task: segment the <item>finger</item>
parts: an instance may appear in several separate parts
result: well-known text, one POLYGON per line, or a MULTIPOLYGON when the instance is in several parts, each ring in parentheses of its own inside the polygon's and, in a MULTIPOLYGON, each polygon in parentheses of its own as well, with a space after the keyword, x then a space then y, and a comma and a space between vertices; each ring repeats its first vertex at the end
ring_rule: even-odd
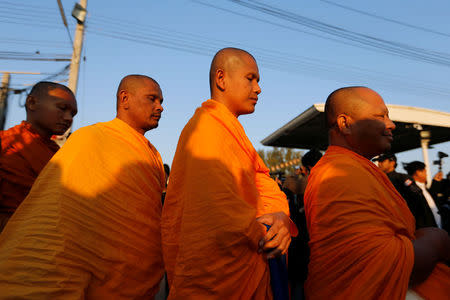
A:
POLYGON ((271 240, 266 242, 263 247, 264 251, 268 251, 274 248, 278 248, 281 243, 282 239, 282 237, 277 235, 271 240))
POLYGON ((265 224, 271 226, 273 225, 274 221, 274 220, 273 216, 269 215, 263 215, 255 219, 259 222, 263 224, 265 224))
POLYGON ((272 239, 267 241, 266 237, 265 236, 266 242, 264 246, 264 248, 267 252, 267 249, 278 247, 285 238, 290 238, 290 234, 288 230, 284 227, 281 227, 281 228, 277 233, 272 239))
POLYGON ((267 256, 268 259, 280 256, 286 254, 289 248, 289 247, 291 240, 290 236, 286 236, 282 241, 279 246, 268 253, 267 256))
POLYGON ((289 246, 291 242, 291 240, 290 236, 289 236, 285 238, 282 242, 279 248, 284 250, 282 250, 282 255, 286 254, 288 252, 289 246))
POLYGON ((268 230, 264 237, 265 241, 270 241, 278 234, 280 230, 280 226, 276 224, 275 224, 268 230))
POLYGON ((270 259, 280 256, 282 251, 279 249, 277 248, 267 254, 266 257, 268 259, 270 259))

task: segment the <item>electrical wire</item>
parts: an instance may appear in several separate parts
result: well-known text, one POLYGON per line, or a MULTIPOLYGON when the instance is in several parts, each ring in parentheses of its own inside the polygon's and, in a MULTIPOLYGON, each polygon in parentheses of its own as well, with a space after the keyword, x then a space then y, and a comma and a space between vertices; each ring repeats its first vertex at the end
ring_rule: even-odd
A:
POLYGON ((382 16, 371 13, 361 10, 357 9, 337 3, 332 1, 326 0, 319 0, 321 1, 328 4, 361 14, 367 16, 377 19, 389 22, 395 24, 425 32, 434 34, 447 37, 450 37, 450 34, 427 28, 392 19, 382 16))
MULTIPOLYGON (((303 75, 311 74, 317 77, 341 81, 370 82, 397 89, 402 88, 413 93, 419 92, 427 95, 432 94, 448 98, 450 91, 443 85, 438 85, 434 82, 418 81, 414 79, 374 71, 358 67, 341 65, 331 62, 314 58, 295 55, 275 50, 252 47, 235 42, 223 41, 190 33, 171 30, 160 27, 140 24, 131 21, 91 14, 86 27, 86 32, 94 35, 169 49, 200 55, 211 56, 219 49, 231 45, 240 46, 247 49, 251 48, 258 61, 262 66, 279 71, 303 75), (120 24, 127 24, 126 29, 120 24)), ((45 26, 51 24, 40 21, 36 14, 25 14, 26 10, 19 9, 19 14, 14 16, 26 24, 35 26, 39 24, 45 26)), ((0 9, 0 23, 2 17, 0 9)), ((294 30, 293 26, 286 26, 294 30)), ((311 33, 318 36, 321 34, 311 33)), ((54 25, 50 26, 55 29, 54 25)), ((323 38, 331 39, 324 36, 323 38)))
POLYGON ((391 41, 345 29, 337 26, 332 25, 288 11, 256 1, 234 0, 227 0, 227 1, 277 18, 310 28, 317 31, 323 32, 332 36, 351 41, 396 55, 442 66, 450 67, 450 54, 441 52, 433 51, 393 41, 391 41))

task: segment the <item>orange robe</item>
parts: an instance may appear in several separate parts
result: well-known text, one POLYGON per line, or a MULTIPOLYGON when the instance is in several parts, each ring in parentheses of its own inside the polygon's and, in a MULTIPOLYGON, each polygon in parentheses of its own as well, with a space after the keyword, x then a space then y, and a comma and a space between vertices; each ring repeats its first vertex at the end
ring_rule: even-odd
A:
POLYGON ((264 214, 281 211, 289 215, 288 203, 285 196, 269 176, 269 171, 251 144, 237 118, 222 104, 213 100, 207 100, 194 114, 181 133, 172 167, 167 194, 165 200, 162 219, 162 231, 163 253, 170 289, 169 299, 271 299, 270 276, 267 262, 262 255, 257 253, 258 243, 266 231, 255 218, 264 214))
POLYGON ((12 217, 0 237, 0 297, 27 299, 150 299, 156 294, 163 271, 160 234, 161 196, 165 180, 162 161, 159 154, 146 138, 118 118, 108 122, 85 127, 73 133, 66 143, 40 174, 28 196, 12 217))
POLYGON ((58 151, 59 147, 56 143, 39 135, 33 128, 30 123, 24 121, 19 125, 17 125, 5 131, 0 131, 1 148, 0 163, 0 213, 12 214, 28 194, 35 180, 41 171, 56 152, 58 151))
MULTIPOLYGON (((306 299, 405 299, 414 262, 413 244, 415 228, 415 221, 405 201, 396 190, 388 178, 380 169, 367 159, 345 148, 334 146, 330 146, 324 156, 312 170, 305 194, 305 207, 310 240, 309 244, 311 252, 308 276, 305 287, 306 299)), ((442 264, 438 264, 428 279, 413 290, 426 299, 447 299, 450 294, 450 269, 442 264)))

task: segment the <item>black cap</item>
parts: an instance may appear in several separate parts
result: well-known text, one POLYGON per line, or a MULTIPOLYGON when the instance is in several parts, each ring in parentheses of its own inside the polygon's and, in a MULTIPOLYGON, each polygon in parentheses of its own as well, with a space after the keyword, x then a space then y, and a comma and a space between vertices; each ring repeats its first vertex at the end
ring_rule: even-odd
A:
POLYGON ((396 158, 395 154, 391 153, 384 153, 386 154, 382 154, 372 159, 373 162, 377 161, 381 162, 386 160, 387 159, 397 162, 397 158, 396 158))
POLYGON ((403 168, 407 171, 408 175, 412 176, 418 170, 422 170, 426 168, 425 164, 423 162, 417 161, 412 161, 414 162, 407 163, 403 163, 403 168))

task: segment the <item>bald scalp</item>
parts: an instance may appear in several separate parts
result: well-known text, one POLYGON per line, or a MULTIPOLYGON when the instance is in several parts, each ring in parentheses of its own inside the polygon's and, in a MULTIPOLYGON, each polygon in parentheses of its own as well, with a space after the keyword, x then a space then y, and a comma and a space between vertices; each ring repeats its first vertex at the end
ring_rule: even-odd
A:
POLYGON ((325 115, 327 128, 329 129, 333 128, 336 124, 337 118, 340 114, 345 114, 351 116, 357 115, 362 106, 367 105, 367 95, 372 94, 377 94, 376 92, 366 87, 362 86, 352 86, 338 89, 332 92, 328 97, 325 104, 325 115))
POLYGON ((136 90, 138 88, 144 84, 146 80, 149 80, 156 84, 159 88, 159 85, 157 81, 150 77, 145 75, 133 74, 124 77, 120 82, 117 90, 116 97, 117 101, 116 106, 117 110, 119 107, 120 99, 120 95, 121 91, 125 91, 130 93, 134 93, 136 90))
POLYGON ((232 72, 242 64, 244 57, 250 57, 256 62, 255 58, 251 54, 244 50, 237 48, 227 47, 229 48, 224 48, 218 51, 214 57, 211 64, 209 76, 210 89, 212 94, 215 84, 215 78, 217 70, 222 70, 225 72, 232 72))
MULTIPOLYGON (((58 89, 62 90, 66 92, 74 98, 75 98, 75 96, 73 92, 68 87, 58 83, 46 81, 41 81, 39 82, 33 86, 30 92, 27 97, 35 97, 38 101, 44 98, 49 95, 49 92, 53 90, 58 89)), ((27 113, 29 112, 28 105, 24 105, 27 113)))

